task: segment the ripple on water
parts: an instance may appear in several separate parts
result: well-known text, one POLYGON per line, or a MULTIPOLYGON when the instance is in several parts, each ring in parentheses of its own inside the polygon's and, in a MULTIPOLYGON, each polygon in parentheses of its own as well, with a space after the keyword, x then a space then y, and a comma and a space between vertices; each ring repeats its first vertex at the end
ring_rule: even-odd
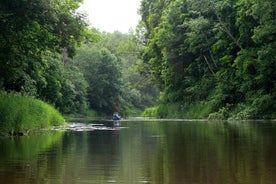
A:
POLYGON ((75 123, 70 123, 70 124, 63 126, 54 127, 52 130, 61 131, 79 131, 77 132, 84 131, 93 131, 97 130, 106 131, 111 131, 118 130, 124 128, 128 128, 126 127, 122 127, 117 125, 115 126, 107 126, 103 124, 93 124, 75 123))

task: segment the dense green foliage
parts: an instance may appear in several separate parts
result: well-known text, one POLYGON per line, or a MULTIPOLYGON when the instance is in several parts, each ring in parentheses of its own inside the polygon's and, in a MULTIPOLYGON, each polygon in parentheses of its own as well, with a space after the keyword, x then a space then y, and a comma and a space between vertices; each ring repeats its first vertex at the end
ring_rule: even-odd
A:
POLYGON ((154 106, 158 97, 159 105, 147 110, 144 115, 153 115, 161 117, 212 118, 237 118, 242 119, 255 118, 276 118, 276 91, 275 20, 275 2, 271 0, 252 1, 246 0, 143 0, 140 7, 141 21, 136 30, 125 34, 119 32, 109 33, 101 33, 94 29, 88 29, 85 20, 85 16, 76 12, 82 0, 67 1, 33 0, 20 1, 12 0, 5 0, 0 2, 0 89, 9 92, 15 91, 20 94, 38 98, 54 106, 61 112, 65 114, 88 112, 89 108, 97 112, 109 114, 113 111, 114 104, 119 106, 124 115, 137 115, 147 107, 154 106))
POLYGON ((111 114, 115 105, 119 105, 120 111, 123 115, 138 115, 144 108, 155 104, 157 93, 157 89, 140 74, 137 66, 140 61, 138 58, 138 53, 140 53, 142 49, 133 33, 125 34, 118 32, 112 33, 98 33, 99 38, 96 42, 85 44, 78 49, 77 48, 76 56, 73 60, 73 64, 83 73, 88 85, 87 92, 87 98, 90 108, 102 113, 111 114))
POLYGON ((100 113, 108 114, 112 113, 114 105, 119 105, 121 110, 125 115, 130 114, 134 114, 155 103, 157 92, 156 88, 144 77, 137 70, 137 63, 142 63, 138 59, 138 54, 142 51, 142 47, 136 38, 133 33, 127 34, 123 34, 118 32, 112 33, 101 33, 94 29, 88 29, 84 15, 77 12, 77 10, 82 0, 67 1, 59 0, 55 1, 45 0, 9 1, 5 0, 0 2, 0 21, 1 25, 0 36, 0 89, 9 92, 15 92, 23 95, 32 96, 47 102, 54 106, 64 114, 87 113, 89 108, 100 113))
POLYGON ((50 105, 42 101, 33 98, 22 96, 15 94, 7 94, 0 91, 0 133, 6 132, 7 133, 20 132, 24 132, 30 129, 39 128, 56 125, 62 125, 64 122, 64 120, 60 113, 50 105))
POLYGON ((259 1, 253 0, 197 0, 193 1, 187 0, 142 0, 140 11, 142 18, 140 28, 144 34, 143 41, 146 47, 143 53, 143 66, 159 86, 161 92, 159 108, 155 109, 156 115, 161 117, 168 116, 189 117, 198 115, 190 113, 200 107, 204 112, 197 116, 213 118, 239 118, 243 119, 254 118, 276 118, 276 55, 275 50, 276 46, 275 37, 276 33, 275 0, 263 0, 259 1))
POLYGON ((3 0, 0 4, 0 22, 1 26, 0 35, 0 88, 6 91, 15 91, 25 95, 37 97, 54 105, 64 113, 81 111, 85 106, 84 99, 82 99, 83 87, 79 88, 81 91, 74 91, 83 83, 81 74, 77 73, 73 73, 71 68, 64 64, 68 57, 72 57, 75 52, 75 47, 80 43, 88 36, 83 15, 76 12, 82 0, 67 1, 59 0, 55 1, 45 0, 28 0, 24 1, 12 0, 3 0), (81 82, 76 82, 76 78, 81 82))
POLYGON ((87 97, 91 108, 96 110, 100 112, 108 113, 112 113, 114 105, 118 102, 118 98, 120 93, 121 79, 121 72, 118 67, 119 65, 118 60, 109 50, 102 48, 98 48, 94 46, 88 46, 86 45, 79 49, 78 54, 75 59, 76 64, 78 64, 83 72, 89 86, 88 88, 87 97))

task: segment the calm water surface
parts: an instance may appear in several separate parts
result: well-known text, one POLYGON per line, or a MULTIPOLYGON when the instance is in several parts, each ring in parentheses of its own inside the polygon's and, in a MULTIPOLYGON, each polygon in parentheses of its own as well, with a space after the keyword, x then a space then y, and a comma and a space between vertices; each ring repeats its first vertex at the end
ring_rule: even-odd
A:
POLYGON ((94 121, 85 126, 69 130, 52 130, 24 137, 14 138, 0 138, 0 183, 14 183, 65 184, 111 183, 130 184, 140 183, 163 184, 259 184, 273 184, 276 180, 276 122, 237 122, 233 123, 221 122, 199 122, 181 121, 175 122, 171 121, 163 122, 154 121, 142 122, 121 122, 120 127, 114 127, 112 122, 98 122, 94 121))

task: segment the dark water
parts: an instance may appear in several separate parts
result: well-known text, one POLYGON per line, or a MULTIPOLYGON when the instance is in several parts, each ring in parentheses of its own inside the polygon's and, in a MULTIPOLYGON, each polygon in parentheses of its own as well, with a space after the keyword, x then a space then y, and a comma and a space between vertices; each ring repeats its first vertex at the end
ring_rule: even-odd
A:
POLYGON ((94 129, 82 129, 62 131, 54 130, 18 138, 0 138, 0 182, 9 184, 16 183, 62 184, 111 183, 129 184, 136 183, 167 184, 264 184, 276 183, 276 122, 242 122, 238 123, 214 122, 155 122, 121 122, 120 127, 113 127, 112 122, 94 122, 103 124, 94 129))

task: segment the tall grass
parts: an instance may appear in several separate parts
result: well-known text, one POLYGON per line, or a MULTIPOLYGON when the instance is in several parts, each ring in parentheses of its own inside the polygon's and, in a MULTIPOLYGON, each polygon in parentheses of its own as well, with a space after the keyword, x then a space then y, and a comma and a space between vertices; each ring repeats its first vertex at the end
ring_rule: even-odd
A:
POLYGON ((18 94, 9 94, 0 91, 0 132, 5 133, 23 132, 30 129, 34 129, 41 128, 54 125, 60 125, 65 123, 64 119, 60 113, 54 108, 50 105, 40 100, 29 97, 17 95, 18 94))
POLYGON ((199 102, 197 103, 192 105, 180 104, 177 103, 173 104, 165 104, 167 105, 161 104, 155 107, 147 108, 142 114, 142 116, 147 117, 167 118, 186 118, 190 119, 195 118, 207 118, 209 114, 211 111, 211 106, 204 102, 199 102))

